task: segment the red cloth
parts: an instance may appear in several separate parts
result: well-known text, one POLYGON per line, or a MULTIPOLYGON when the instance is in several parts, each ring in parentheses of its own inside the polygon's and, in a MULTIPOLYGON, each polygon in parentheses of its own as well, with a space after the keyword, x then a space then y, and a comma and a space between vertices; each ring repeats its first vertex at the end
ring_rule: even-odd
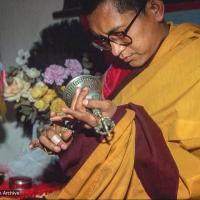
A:
MULTIPOLYGON (((37 196, 53 192, 59 190, 61 186, 60 185, 54 184, 41 183, 39 184, 33 184, 31 188, 20 191, 20 195, 18 196, 11 196, 5 195, 7 196, 0 195, 0 198, 4 197, 9 198, 19 199, 28 198, 36 198, 37 196)), ((10 190, 8 181, 4 181, 0 186, 0 190, 2 194, 4 190, 10 190)), ((13 191, 12 189, 11 191, 13 191)))
POLYGON ((105 98, 107 98, 121 82, 124 78, 126 78, 129 73, 130 75, 131 69, 121 68, 118 67, 112 64, 108 69, 105 74, 103 82, 103 93, 105 98))

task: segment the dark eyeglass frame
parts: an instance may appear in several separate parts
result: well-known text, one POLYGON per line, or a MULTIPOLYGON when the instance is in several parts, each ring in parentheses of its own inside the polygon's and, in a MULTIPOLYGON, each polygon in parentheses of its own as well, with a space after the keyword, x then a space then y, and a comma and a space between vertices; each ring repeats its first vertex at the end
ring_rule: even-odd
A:
POLYGON ((102 52, 103 50, 107 51, 111 50, 111 47, 110 42, 112 42, 116 44, 124 46, 128 46, 128 45, 132 44, 132 38, 129 36, 127 34, 131 27, 134 23, 139 15, 140 15, 141 11, 145 8, 146 5, 146 1, 142 7, 141 5, 141 7, 133 18, 129 24, 125 29, 124 31, 114 32, 109 33, 107 38, 101 35, 99 36, 94 36, 96 37, 94 41, 92 43, 93 46, 101 50, 102 52), (123 43, 119 43, 113 40, 112 37, 117 37, 115 36, 120 37, 118 36, 123 36, 123 37, 128 39, 129 41, 130 42, 123 43))

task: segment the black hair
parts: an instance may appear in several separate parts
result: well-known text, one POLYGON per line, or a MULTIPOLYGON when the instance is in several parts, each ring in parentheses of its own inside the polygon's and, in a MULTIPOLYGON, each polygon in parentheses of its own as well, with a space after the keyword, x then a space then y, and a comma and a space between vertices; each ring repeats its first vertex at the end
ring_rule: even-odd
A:
POLYGON ((77 59, 81 63, 84 55, 87 53, 88 58, 91 63, 95 66, 91 69, 91 73, 99 72, 103 73, 106 69, 102 53, 91 45, 90 44, 90 40, 89 36, 86 32, 81 24, 76 20, 70 22, 64 19, 64 21, 53 24, 43 29, 40 34, 41 38, 40 41, 35 42, 32 47, 30 51, 30 57, 27 65, 30 67, 34 67, 44 72, 46 68, 51 64, 63 65, 66 59, 72 58, 77 59))
POLYGON ((133 10, 137 11, 143 6, 146 4, 147 0, 79 0, 81 1, 81 5, 83 14, 88 15, 90 15, 97 7, 99 5, 105 2, 112 1, 114 6, 116 6, 116 7, 120 14, 127 10, 133 10))
POLYGON ((127 10, 133 10, 137 11, 139 10, 146 4, 147 0, 113 0, 116 7, 120 13, 122 13, 127 10))
POLYGON ((80 62, 83 52, 88 50, 89 39, 78 22, 74 21, 70 24, 67 20, 59 23, 55 23, 43 29, 40 34, 41 38, 40 41, 35 42, 32 47, 30 51, 30 57, 28 61, 28 66, 37 68, 43 71, 47 67, 51 64, 63 64, 66 58, 77 58, 80 62))

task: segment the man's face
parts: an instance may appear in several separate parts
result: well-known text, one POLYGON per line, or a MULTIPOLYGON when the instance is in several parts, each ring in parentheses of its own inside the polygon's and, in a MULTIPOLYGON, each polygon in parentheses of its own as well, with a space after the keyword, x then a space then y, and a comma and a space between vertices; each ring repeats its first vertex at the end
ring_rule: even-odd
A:
MULTIPOLYGON (((129 36, 132 38, 132 43, 127 46, 120 45, 112 42, 110 42, 112 49, 112 55, 117 56, 125 62, 129 63, 131 66, 136 67, 142 66, 144 64, 152 57, 158 48, 166 33, 165 29, 162 23, 163 17, 161 16, 158 17, 158 13, 154 9, 148 1, 145 8, 145 13, 141 13, 134 22, 130 28, 127 34, 129 36)), ((115 32, 124 31, 131 21, 136 14, 136 11, 126 11, 123 13, 119 13, 117 9, 113 5, 111 0, 101 4, 94 10, 92 14, 88 16, 88 20, 90 27, 92 31, 95 35, 99 35, 107 37, 110 32, 115 32)))

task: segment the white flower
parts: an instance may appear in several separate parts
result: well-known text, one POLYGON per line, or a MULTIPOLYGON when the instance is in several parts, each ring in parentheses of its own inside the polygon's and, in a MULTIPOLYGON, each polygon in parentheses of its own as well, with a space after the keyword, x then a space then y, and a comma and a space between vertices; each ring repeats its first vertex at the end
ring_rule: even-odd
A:
POLYGON ((19 102, 19 101, 22 95, 23 97, 27 96, 27 93, 30 87, 30 83, 27 82, 20 78, 21 77, 15 76, 13 79, 12 85, 11 83, 9 86, 5 80, 4 85, 4 94, 5 100, 10 101, 14 101, 19 102))
POLYGON ((35 102, 35 99, 33 98, 31 93, 32 89, 33 88, 29 88, 28 91, 24 92, 23 92, 21 96, 27 99, 28 99, 29 102, 35 102))
POLYGON ((28 60, 28 59, 30 56, 30 55, 29 51, 24 51, 23 49, 19 49, 21 50, 18 50, 18 57, 16 59, 16 63, 20 66, 22 66, 26 64, 28 60))
POLYGON ((40 71, 35 68, 30 68, 26 66, 23 66, 23 69, 25 73, 26 73, 29 78, 34 79, 39 77, 40 75, 40 71))
POLYGON ((89 70, 84 68, 83 70, 83 74, 87 75, 91 73, 90 72, 89 70))
POLYGON ((22 71, 18 71, 16 77, 20 78, 21 79, 25 78, 24 77, 24 72, 22 71))

